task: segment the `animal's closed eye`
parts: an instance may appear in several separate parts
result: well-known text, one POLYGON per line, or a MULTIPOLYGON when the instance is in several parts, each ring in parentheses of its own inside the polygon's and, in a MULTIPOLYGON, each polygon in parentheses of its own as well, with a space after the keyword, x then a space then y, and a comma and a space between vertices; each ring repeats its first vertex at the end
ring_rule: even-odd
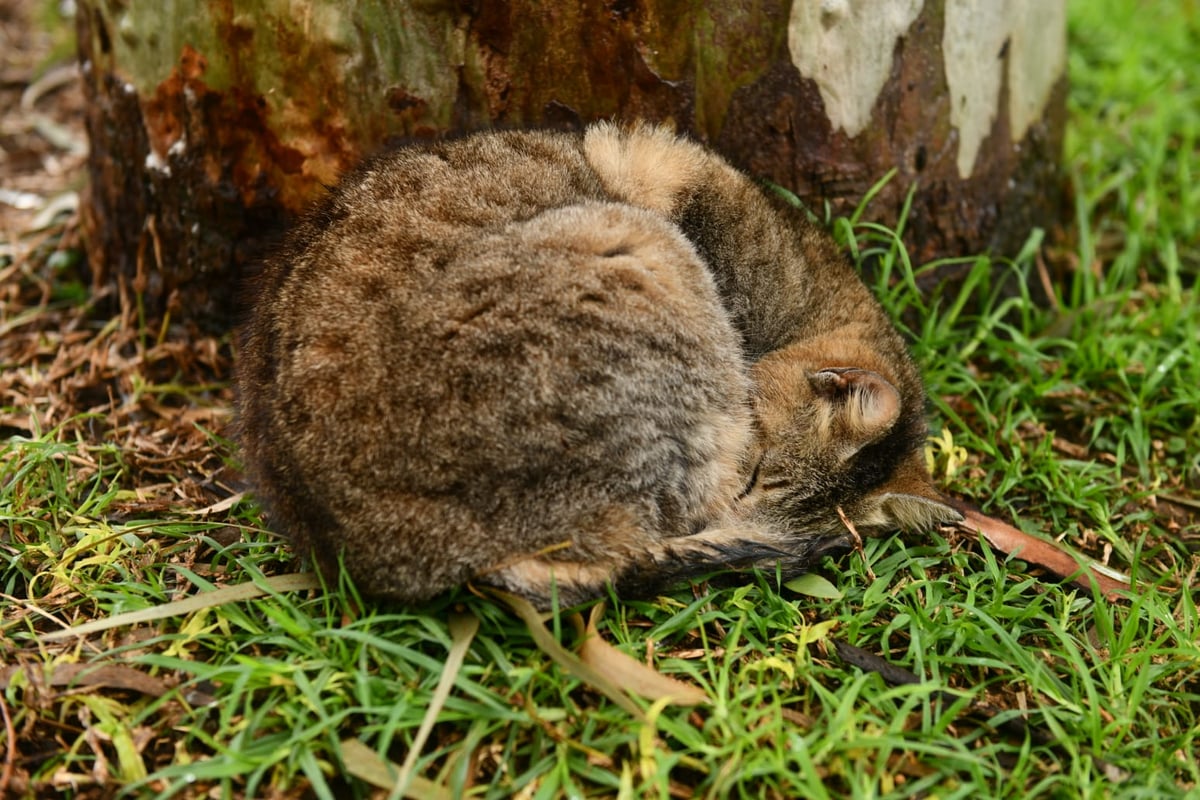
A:
POLYGON ((751 473, 749 480, 737 497, 738 500, 742 499, 749 495, 754 488, 758 481, 762 462, 761 458, 755 465, 751 473))

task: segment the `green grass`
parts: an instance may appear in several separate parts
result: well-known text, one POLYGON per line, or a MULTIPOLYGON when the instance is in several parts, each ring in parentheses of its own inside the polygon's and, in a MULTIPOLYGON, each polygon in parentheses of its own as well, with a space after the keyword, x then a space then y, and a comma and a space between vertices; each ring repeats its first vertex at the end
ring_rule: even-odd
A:
MULTIPOLYGON (((1197 126, 1200 114, 1200 14, 1195 3, 1072 2, 1071 113, 1067 160, 1074 182, 1077 228, 1006 263, 977 259, 962 293, 923 296, 914 289, 918 273, 886 231, 864 225, 849 232, 859 256, 879 262, 879 290, 897 317, 906 320, 934 399, 935 465, 945 487, 1029 530, 1055 537, 1131 573, 1142 585, 1135 600, 1113 603, 1049 579, 982 545, 940 535, 886 537, 825 572, 843 593, 836 601, 799 596, 762 575, 741 587, 677 592, 653 602, 613 602, 602 619, 602 634, 621 649, 709 692, 708 708, 648 707, 645 726, 549 660, 518 620, 492 602, 460 592, 421 614, 362 601, 348 584, 327 592, 280 594, 94 637, 88 644, 37 646, 29 634, 55 626, 150 607, 209 588, 289 571, 288 557, 245 500, 205 517, 180 514, 228 495, 235 479, 232 447, 217 435, 230 395, 210 380, 182 381, 195 370, 179 351, 97 326, 94 335, 139 364, 105 373, 98 389, 72 389, 88 415, 63 415, 32 389, 30 404, 54 426, 9 440, 0 448, 0 661, 37 666, 84 661, 125 665, 168 688, 161 694, 132 688, 47 686, 25 675, 6 679, 0 700, 20 745, 14 769, 36 793, 88 796, 123 785, 132 796, 367 797, 368 786, 345 775, 340 741, 351 736, 400 764, 429 704, 451 643, 447 614, 464 607, 483 622, 418 764, 418 773, 460 794, 483 797, 1183 797, 1200 791, 1200 624, 1195 589, 1200 539, 1200 337, 1197 126), (835 639, 855 644, 923 677, 922 683, 895 686, 838 658, 835 639), (1054 307, 1036 309, 1023 294, 1037 279, 1038 258, 1062 278, 1054 307), (182 445, 172 449, 154 438, 169 420, 182 445), (1012 734, 998 726, 1018 718, 1036 734, 1012 734), (187 409, 213 410, 187 423, 175 418, 187 409)), ((4 371, 39 386, 33 367, 4 364, 4 371)), ((210 371, 219 375, 227 343, 216 342, 210 371)), ((48 347, 68 335, 46 326, 48 347)))

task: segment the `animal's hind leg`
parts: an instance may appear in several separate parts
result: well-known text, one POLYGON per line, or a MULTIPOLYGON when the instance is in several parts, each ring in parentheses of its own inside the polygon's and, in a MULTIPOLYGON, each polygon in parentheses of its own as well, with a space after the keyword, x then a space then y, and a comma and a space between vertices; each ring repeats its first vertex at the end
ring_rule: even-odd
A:
POLYGON ((725 527, 708 528, 694 535, 662 540, 640 558, 632 561, 613 581, 616 591, 623 596, 645 596, 687 580, 721 570, 763 569, 774 573, 777 567, 785 577, 795 576, 808 570, 824 556, 844 552, 853 546, 853 538, 849 533, 824 536, 805 535, 758 526, 738 524, 725 527))
POLYGON ((821 557, 849 550, 854 539, 849 535, 815 536, 783 532, 762 527, 736 526, 708 528, 694 535, 662 539, 648 536, 640 537, 641 546, 607 553, 607 561, 556 559, 545 555, 533 556, 478 574, 478 581, 522 595, 540 608, 549 608, 555 599, 561 608, 599 597, 610 583, 621 596, 645 597, 690 579, 721 570, 768 569, 773 572, 777 566, 785 576, 800 574, 813 566, 821 557))
POLYGON ((532 556, 476 575, 477 582, 505 590, 525 598, 542 611, 554 606, 567 607, 594 599, 602 595, 606 587, 614 579, 612 565, 590 562, 555 559, 547 556, 532 556))

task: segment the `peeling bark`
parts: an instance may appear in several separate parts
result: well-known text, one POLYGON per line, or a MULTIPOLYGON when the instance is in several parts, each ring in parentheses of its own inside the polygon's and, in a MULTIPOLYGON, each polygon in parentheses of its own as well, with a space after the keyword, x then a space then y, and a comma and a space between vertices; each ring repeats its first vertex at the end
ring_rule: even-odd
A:
POLYGON ((957 48, 972 19, 959 0, 908 0, 890 27, 865 18, 879 6, 863 0, 758 0, 735 4, 710 0, 586 0, 582 3, 392 0, 174 0, 149 5, 108 0, 78 0, 79 44, 88 90, 91 186, 84 222, 97 284, 122 283, 141 294, 148 311, 220 327, 228 324, 239 284, 267 240, 361 156, 397 141, 496 126, 579 127, 592 119, 617 117, 669 122, 714 146, 743 169, 792 189, 813 206, 848 210, 890 169, 898 171, 869 208, 871 218, 893 225, 911 186, 918 185, 905 236, 917 259, 992 250, 1012 254, 1033 225, 1050 226, 1061 217, 1059 164, 1065 109, 1065 71, 1054 49, 1059 0, 980 0, 980 38, 957 48))

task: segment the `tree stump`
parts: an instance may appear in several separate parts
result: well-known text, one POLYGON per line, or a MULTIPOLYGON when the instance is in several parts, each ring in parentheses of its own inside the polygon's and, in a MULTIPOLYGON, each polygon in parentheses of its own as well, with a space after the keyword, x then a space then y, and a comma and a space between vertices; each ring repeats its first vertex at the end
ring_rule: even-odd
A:
POLYGON ((753 2, 642 0, 428 2, 424 0, 180 0, 171 4, 78 0, 78 33, 88 101, 90 188, 82 216, 96 284, 120 283, 139 294, 147 311, 221 328, 229 323, 239 282, 269 239, 360 157, 396 141, 499 126, 578 127, 599 118, 640 118, 671 124, 719 150, 747 172, 789 188, 817 209, 827 200, 839 212, 853 207, 890 169, 897 171, 870 206, 870 218, 893 225, 912 186, 916 186, 905 236, 917 259, 1017 249, 1032 227, 1060 218, 1060 155, 1065 115, 1065 0, 757 0, 753 2))

